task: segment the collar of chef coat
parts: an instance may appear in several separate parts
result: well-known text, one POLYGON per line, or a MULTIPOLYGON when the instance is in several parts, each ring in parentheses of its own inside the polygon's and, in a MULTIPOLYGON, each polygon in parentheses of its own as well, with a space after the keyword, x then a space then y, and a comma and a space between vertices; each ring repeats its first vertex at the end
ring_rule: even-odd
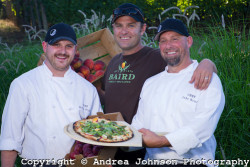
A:
POLYGON ((44 63, 46 62, 43 62, 42 67, 46 75, 50 78, 59 78, 57 79, 61 78, 65 81, 64 82, 72 83, 73 82, 73 78, 72 75, 74 71, 69 67, 69 69, 65 72, 64 77, 57 77, 53 76, 53 74, 46 64, 44 63))
POLYGON ((199 65, 198 64, 197 60, 192 60, 192 64, 191 64, 187 67, 183 69, 177 73, 169 73, 168 70, 168 66, 165 67, 165 72, 166 70, 167 75, 175 75, 180 74, 187 73, 194 70, 192 69, 195 68, 199 65))

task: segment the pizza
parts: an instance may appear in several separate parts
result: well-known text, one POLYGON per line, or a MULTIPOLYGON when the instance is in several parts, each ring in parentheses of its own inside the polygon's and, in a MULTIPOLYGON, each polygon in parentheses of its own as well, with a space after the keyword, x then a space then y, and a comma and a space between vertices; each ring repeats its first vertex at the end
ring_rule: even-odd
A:
POLYGON ((100 142, 104 142, 111 143, 127 141, 133 137, 133 132, 128 126, 123 124, 119 122, 111 121, 108 120, 103 118, 95 117, 96 118, 80 120, 75 122, 74 121, 73 127, 75 132, 88 139, 100 142))

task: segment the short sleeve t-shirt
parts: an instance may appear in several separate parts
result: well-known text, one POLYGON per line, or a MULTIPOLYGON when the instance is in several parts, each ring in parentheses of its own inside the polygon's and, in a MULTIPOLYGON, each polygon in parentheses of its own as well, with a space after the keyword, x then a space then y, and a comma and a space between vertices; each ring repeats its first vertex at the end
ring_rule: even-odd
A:
POLYGON ((146 46, 135 54, 123 56, 122 54, 116 55, 110 62, 105 73, 103 81, 103 88, 105 91, 105 99, 104 112, 107 113, 120 112, 124 118, 126 122, 131 123, 133 117, 136 113, 138 105, 139 97, 142 87, 146 79, 150 77, 163 71, 167 65, 161 56, 159 49, 155 49, 146 46))

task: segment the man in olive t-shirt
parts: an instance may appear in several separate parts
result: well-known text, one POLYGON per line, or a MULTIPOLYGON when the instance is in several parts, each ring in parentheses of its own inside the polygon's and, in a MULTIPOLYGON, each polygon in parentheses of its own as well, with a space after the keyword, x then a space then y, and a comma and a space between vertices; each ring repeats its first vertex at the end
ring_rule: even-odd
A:
POLYGON ((104 79, 105 79, 104 86, 105 84, 105 109, 106 113, 117 112, 121 112, 126 122, 131 123, 132 118, 136 113, 138 102, 139 97, 144 81, 148 78, 163 71, 166 65, 159 53, 159 49, 154 49, 146 46, 142 48, 142 49, 135 53, 130 55, 124 56, 120 54, 113 58, 107 67, 104 79))

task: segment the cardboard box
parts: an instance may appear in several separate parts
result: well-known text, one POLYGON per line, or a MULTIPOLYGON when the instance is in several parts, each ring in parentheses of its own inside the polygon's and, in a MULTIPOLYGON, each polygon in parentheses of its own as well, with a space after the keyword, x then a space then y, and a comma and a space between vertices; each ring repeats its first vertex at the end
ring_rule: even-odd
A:
MULTIPOLYGON (((84 165, 81 162, 82 159, 84 158, 83 155, 77 155, 75 160, 74 161, 74 165, 65 165, 68 167, 78 167, 82 166, 91 167, 108 167, 111 165, 93 165, 95 161, 101 162, 98 160, 109 160, 114 159, 115 154, 117 150, 117 147, 110 147, 104 146, 104 148, 100 150, 99 154, 97 156, 86 158, 88 163, 84 165)), ((97 116, 100 117, 104 117, 102 118, 108 119, 112 121, 124 121, 124 120, 120 112, 115 113, 105 114, 101 113, 97 113, 97 115, 93 115, 88 117, 89 118, 93 118, 97 116)), ((66 160, 68 160, 70 156, 70 153, 68 153, 65 157, 66 160)), ((74 144, 71 149, 71 153, 74 150, 75 144, 74 144)))
POLYGON ((107 66, 112 57, 113 57, 118 54, 122 52, 122 51, 118 45, 117 45, 111 32, 108 28, 105 28, 85 36, 77 39, 77 43, 79 52, 80 54, 80 58, 84 61, 85 59, 102 60, 107 66))
MULTIPOLYGON (((106 65, 107 66, 112 58, 116 55, 122 52, 122 51, 115 41, 113 35, 109 29, 105 28, 85 36, 77 39, 78 50, 80 54, 80 57, 83 61, 87 59, 93 59, 94 61, 99 60, 103 61, 106 65)), ((100 79, 104 76, 100 76, 92 82, 95 86, 100 85, 100 79)))

